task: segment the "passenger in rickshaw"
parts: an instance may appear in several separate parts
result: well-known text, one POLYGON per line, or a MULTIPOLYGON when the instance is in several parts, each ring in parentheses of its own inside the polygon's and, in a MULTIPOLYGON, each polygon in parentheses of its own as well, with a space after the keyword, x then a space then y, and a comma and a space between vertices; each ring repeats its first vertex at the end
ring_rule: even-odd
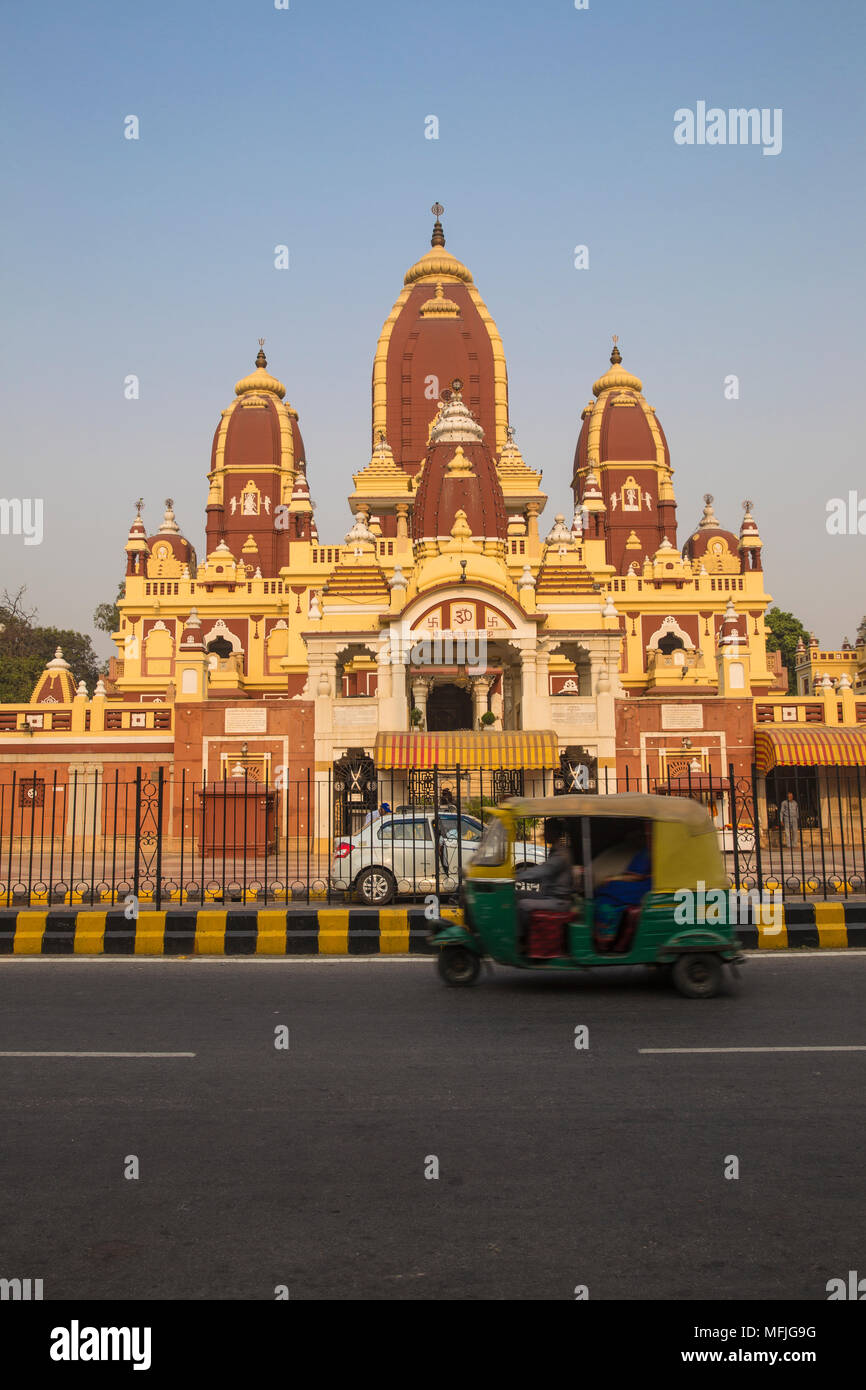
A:
POLYGON ((610 952, 626 943, 620 937, 633 926, 635 914, 626 910, 638 907, 651 888, 651 831, 647 826, 638 840, 632 836, 631 843, 632 852, 624 871, 603 879, 595 888, 595 938, 598 949, 603 952, 610 952))

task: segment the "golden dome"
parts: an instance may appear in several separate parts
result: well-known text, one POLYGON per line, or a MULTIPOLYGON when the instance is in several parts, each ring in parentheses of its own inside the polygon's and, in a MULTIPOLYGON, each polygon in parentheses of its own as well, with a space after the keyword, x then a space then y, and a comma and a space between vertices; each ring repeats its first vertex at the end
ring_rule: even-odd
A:
POLYGON ((436 281, 441 279, 461 281, 466 284, 473 284, 473 277, 467 268, 445 249, 445 240, 443 228, 439 218, 444 210, 437 202, 431 210, 436 218, 431 239, 431 249, 407 271, 404 280, 404 286, 411 286, 418 282, 436 281))
POLYGON ((416 283, 441 280, 457 280, 467 284, 473 283, 473 278, 469 269, 443 248, 437 247, 428 252, 407 271, 404 277, 404 286, 410 286, 416 283))
POLYGON ((606 391, 613 389, 621 389, 630 390, 638 393, 642 393, 642 381, 621 367, 622 358, 614 338, 614 347, 610 357, 611 369, 593 383, 593 393, 597 397, 606 391))
POLYGON ((240 396, 250 392, 260 391, 269 392, 276 395, 281 399, 286 395, 286 388, 281 382, 266 372, 267 360, 263 351, 263 340, 260 340, 260 346, 255 365, 256 370, 236 383, 235 388, 236 395, 240 396))

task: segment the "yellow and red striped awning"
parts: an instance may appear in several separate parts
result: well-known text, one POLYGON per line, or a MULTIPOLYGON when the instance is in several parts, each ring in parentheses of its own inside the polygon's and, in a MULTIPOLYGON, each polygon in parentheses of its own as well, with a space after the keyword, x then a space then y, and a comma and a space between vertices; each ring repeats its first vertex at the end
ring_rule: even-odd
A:
POLYGON ((761 728, 755 730, 756 760, 758 770, 765 774, 777 766, 832 766, 845 767, 866 766, 866 729, 820 725, 809 726, 761 728))
POLYGON ((534 771, 554 769, 559 763, 557 735, 551 731, 532 732, 504 731, 472 733, 467 731, 434 733, 381 733, 377 735, 374 756, 377 770, 427 769, 439 768, 452 770, 457 767, 468 770, 483 768, 534 771))

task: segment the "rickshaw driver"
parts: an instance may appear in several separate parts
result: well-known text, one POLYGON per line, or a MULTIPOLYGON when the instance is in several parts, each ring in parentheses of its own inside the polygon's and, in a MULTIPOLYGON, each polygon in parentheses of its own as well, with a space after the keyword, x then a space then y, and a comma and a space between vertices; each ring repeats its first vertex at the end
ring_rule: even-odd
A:
POLYGON ((541 864, 518 872, 516 877, 519 883, 533 886, 533 891, 521 893, 517 900, 519 923, 525 935, 530 925, 532 914, 538 910, 561 910, 571 902, 574 889, 574 869, 569 832, 566 823, 562 818, 554 817, 545 821, 544 836, 549 853, 547 859, 541 864))

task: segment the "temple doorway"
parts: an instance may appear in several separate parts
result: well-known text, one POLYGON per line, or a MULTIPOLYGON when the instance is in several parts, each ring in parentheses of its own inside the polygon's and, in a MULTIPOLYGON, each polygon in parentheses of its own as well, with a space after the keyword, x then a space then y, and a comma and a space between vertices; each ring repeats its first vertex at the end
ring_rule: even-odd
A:
POLYGON ((231 655, 234 649, 229 641, 224 637, 220 636, 208 643, 206 650, 210 653, 214 653, 221 659, 225 660, 231 655))
POLYGON ((473 705, 470 691, 452 683, 434 685, 427 700, 427 729, 431 732, 447 732, 461 730, 471 730, 473 726, 473 705))

